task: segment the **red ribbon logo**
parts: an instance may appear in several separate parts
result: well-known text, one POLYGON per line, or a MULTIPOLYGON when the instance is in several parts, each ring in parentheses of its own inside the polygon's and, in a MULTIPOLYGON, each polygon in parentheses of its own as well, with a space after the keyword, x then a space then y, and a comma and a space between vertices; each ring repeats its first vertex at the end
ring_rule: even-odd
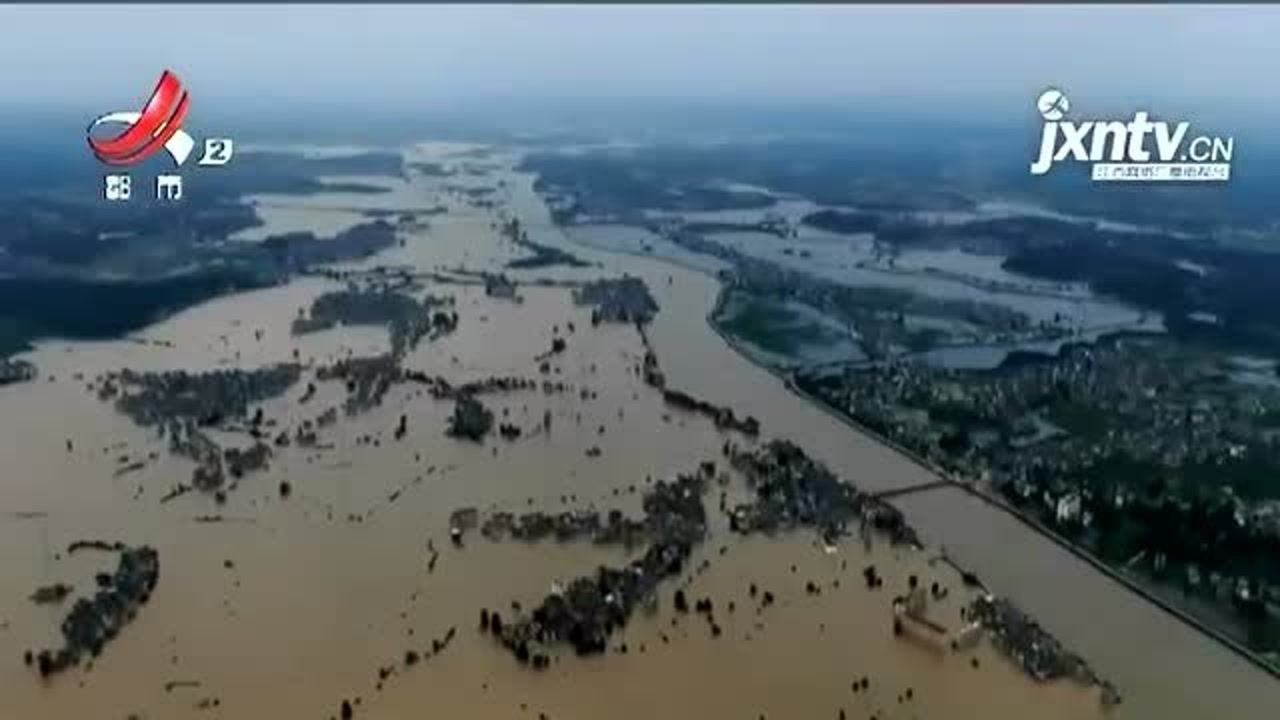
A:
POLYGON ((189 106, 188 94, 175 74, 165 69, 153 92, 141 112, 114 112, 98 117, 89 126, 88 143, 97 158, 108 165, 125 166, 140 163, 163 146, 180 167, 194 147, 194 140, 180 128, 189 106), (95 138, 92 133, 95 128, 105 124, 123 124, 127 126, 112 138, 95 138))

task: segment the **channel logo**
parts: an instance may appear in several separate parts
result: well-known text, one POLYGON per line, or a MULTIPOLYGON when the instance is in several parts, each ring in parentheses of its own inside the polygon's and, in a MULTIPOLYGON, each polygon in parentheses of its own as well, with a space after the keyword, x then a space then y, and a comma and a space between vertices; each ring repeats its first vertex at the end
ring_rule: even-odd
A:
POLYGON ((1066 95, 1054 87, 1041 93, 1035 106, 1044 122, 1038 159, 1030 165, 1030 173, 1035 176, 1046 175, 1055 164, 1065 162, 1090 163, 1092 180, 1097 181, 1228 181, 1235 147, 1233 138, 1203 135, 1187 138, 1191 124, 1187 120, 1174 123, 1153 120, 1150 112, 1138 111, 1127 121, 1103 118, 1080 120, 1067 119, 1073 107, 1066 95))
MULTIPOLYGON (((89 148, 100 162, 113 167, 129 167, 141 163, 163 148, 177 167, 182 167, 195 148, 197 142, 182 127, 190 106, 190 95, 174 72, 165 69, 141 111, 115 111, 98 116, 90 123, 86 132, 89 148), (105 133, 104 128, 123 126, 112 135, 105 133)), ((197 164, 204 166, 222 166, 227 164, 233 155, 234 143, 230 138, 209 138, 204 141, 204 152, 197 164)), ((104 193, 107 200, 123 201, 132 198, 133 179, 124 173, 105 176, 104 193)), ((157 200, 178 200, 182 198, 182 175, 164 174, 155 178, 157 200)))
POLYGON ((181 127, 189 106, 189 95, 175 74, 165 69, 142 112, 114 112, 105 114, 95 119, 88 128, 88 143, 96 157, 106 165, 127 166, 140 163, 162 147, 166 149, 177 166, 182 166, 196 143, 181 127), (127 126, 112 138, 94 138, 94 130, 102 126, 121 124, 127 126))

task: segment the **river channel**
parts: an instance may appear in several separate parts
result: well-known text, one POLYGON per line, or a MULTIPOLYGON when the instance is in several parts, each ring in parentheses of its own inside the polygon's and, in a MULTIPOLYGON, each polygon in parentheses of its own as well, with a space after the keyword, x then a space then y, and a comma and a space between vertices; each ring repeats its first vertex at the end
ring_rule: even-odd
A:
MULTIPOLYGON (((553 373, 591 396, 518 394, 486 402, 516 423, 531 426, 552 411, 553 430, 512 443, 468 444, 443 435, 450 404, 431 400, 412 386, 396 386, 378 409, 340 421, 325 435, 332 449, 278 451, 269 469, 244 481, 223 507, 194 492, 162 505, 164 491, 191 474, 190 462, 169 456, 154 432, 136 427, 85 387, 94 376, 120 368, 210 370, 300 359, 317 363, 386 349, 386 332, 348 327, 294 338, 288 324, 313 297, 337 284, 310 277, 280 287, 228 296, 182 312, 123 340, 93 343, 50 340, 25 356, 40 368, 39 380, 0 389, 0 688, 7 717, 334 718, 342 699, 360 698, 355 717, 396 718, 434 714, 468 718, 837 718, 843 709, 852 718, 1083 718, 1101 715, 1096 692, 1067 683, 1036 684, 986 643, 959 655, 930 637, 893 637, 888 593, 866 591, 859 571, 874 562, 894 589, 913 573, 953 588, 952 598, 930 609, 941 622, 955 627, 963 591, 953 570, 937 560, 940 548, 979 575, 995 593, 1011 597, 1118 686, 1126 699, 1114 714, 1138 718, 1268 718, 1280 704, 1280 684, 995 509, 951 491, 925 493, 900 502, 931 548, 919 551, 848 542, 827 550, 810 534, 741 540, 717 520, 693 562, 710 564, 684 579, 691 594, 739 604, 716 639, 693 616, 675 618, 666 595, 657 614, 638 616, 621 635, 630 652, 580 660, 567 653, 546 673, 531 673, 476 630, 479 608, 536 603, 552 584, 625 559, 625 552, 575 544, 493 544, 476 537, 459 550, 448 543, 448 514, 457 507, 554 510, 586 505, 635 511, 646 476, 668 477, 716 457, 727 437, 702 418, 671 411, 633 372, 644 347, 630 326, 592 325, 564 288, 522 286, 523 302, 497 301, 475 286, 428 287, 456 295, 459 331, 415 350, 405 364, 458 381, 496 374, 534 375, 555 328, 577 327, 553 373), (88 552, 68 557, 65 546, 82 537, 152 544, 160 553, 161 581, 151 602, 92 665, 43 683, 22 661, 23 650, 55 645, 64 608, 34 605, 26 597, 37 586, 64 580, 85 594, 108 559, 88 552), (455 626, 458 637, 445 652, 410 668, 401 663, 406 649, 426 646, 455 626), (776 606, 757 613, 746 593, 753 581, 779 596, 776 606), (145 458, 157 454, 138 472, 115 475, 120 456, 145 458), (398 443, 390 435, 400 414, 407 415, 409 435, 398 443), (442 553, 437 568, 427 570, 428 542, 442 553), (398 670, 377 689, 377 668, 390 665, 398 670), (871 690, 852 694, 850 683, 868 676, 871 690), (287 501, 275 490, 283 479, 295 488, 287 501), (810 579, 825 588, 816 598, 803 590, 810 579), (223 522, 195 521, 216 511, 223 522)), ((691 267, 588 247, 566 238, 532 188, 532 178, 510 170, 470 180, 499 187, 498 207, 521 219, 533 241, 569 250, 595 266, 520 271, 517 277, 571 279, 626 273, 644 278, 662 307, 647 333, 671 385, 760 419, 765 437, 788 437, 862 488, 891 488, 927 481, 928 472, 788 391, 781 380, 734 351, 706 322, 719 290, 716 279, 691 267)), ((500 236, 496 213, 443 190, 439 179, 412 177, 392 202, 448 207, 399 246, 364 263, 497 270, 522 252, 500 236)), ((285 427, 339 402, 338 388, 327 386, 306 406, 297 387, 262 408, 285 427)), ((349 209, 380 196, 309 196, 307 205, 349 209)), ((447 145, 413 149, 424 158, 449 157, 447 145)), ((286 210, 290 230, 300 227, 298 213, 286 210)), ((336 228, 332 212, 316 226, 336 228)))

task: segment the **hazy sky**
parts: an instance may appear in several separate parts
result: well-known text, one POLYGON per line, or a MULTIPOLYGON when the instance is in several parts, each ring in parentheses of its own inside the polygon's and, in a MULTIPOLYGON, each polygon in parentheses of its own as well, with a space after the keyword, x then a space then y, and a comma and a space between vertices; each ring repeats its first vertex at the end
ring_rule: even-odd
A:
POLYGON ((275 106, 291 98, 338 98, 427 106, 466 96, 583 97, 801 98, 837 101, 906 98, 942 109, 978 103, 1033 103, 1037 91, 1051 84, 1065 87, 1078 107, 1091 98, 1138 102, 1178 99, 1200 106, 1227 97, 1257 108, 1280 108, 1280 93, 1274 84, 1279 68, 1280 7, 1092 6, 1008 7, 734 6, 185 6, 4 6, 0 6, 0 85, 6 104, 68 102, 129 107, 147 92, 162 67, 172 67, 203 103, 234 98, 275 106))

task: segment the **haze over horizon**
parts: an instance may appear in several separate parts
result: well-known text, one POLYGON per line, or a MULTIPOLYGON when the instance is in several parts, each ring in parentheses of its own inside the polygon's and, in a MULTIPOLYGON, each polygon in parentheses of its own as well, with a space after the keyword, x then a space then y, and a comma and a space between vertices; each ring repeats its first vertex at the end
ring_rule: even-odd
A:
POLYGON ((1227 117, 1246 112, 1258 119, 1280 114, 1280 102, 1261 85, 1280 25, 1280 8, 1260 6, 1051 6, 1047 7, 863 6, 143 6, 7 6, 0 8, 0 62, 10 68, 40 68, 39 72, 9 72, 0 77, 0 90, 10 108, 78 106, 95 109, 141 96, 161 67, 175 68, 206 107, 230 104, 269 112, 294 103, 369 103, 370 109, 443 110, 477 99, 658 98, 711 102, 784 101, 928 109, 932 112, 1025 115, 1037 92, 1050 84, 1068 89, 1081 109, 1170 106, 1165 113, 1199 112, 1227 117))

